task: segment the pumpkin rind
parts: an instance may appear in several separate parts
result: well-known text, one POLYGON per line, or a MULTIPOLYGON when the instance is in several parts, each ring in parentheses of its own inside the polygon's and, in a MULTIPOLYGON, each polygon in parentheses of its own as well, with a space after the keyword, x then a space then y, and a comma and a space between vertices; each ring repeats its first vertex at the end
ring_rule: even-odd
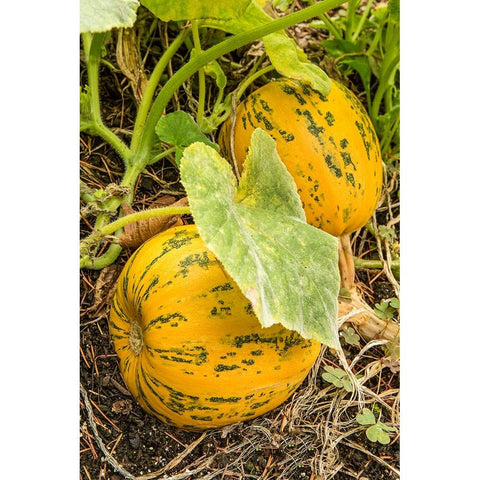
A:
MULTIPOLYGON (((352 92, 342 85, 332 80, 332 87, 328 96, 324 96, 306 84, 296 80, 284 78, 267 84, 253 92, 236 109, 233 143, 235 156, 240 171, 246 156, 253 130, 259 127, 268 132, 277 142, 277 150, 281 159, 294 179, 306 214, 307 222, 335 236, 350 233, 364 226, 375 210, 382 188, 382 161, 380 148, 374 128, 362 104, 352 92)), ((219 143, 224 154, 229 156, 231 124, 228 120, 221 129, 219 143)))
POLYGON ((130 391, 144 409, 170 425, 186 429, 203 429, 221 426, 253 418, 274 408, 287 399, 305 378, 320 351, 320 343, 308 340, 278 324, 268 328, 262 328, 253 312, 252 306, 212 253, 204 245, 194 225, 172 228, 150 239, 139 248, 128 261, 120 276, 112 303, 109 326, 114 345, 120 361, 120 370, 130 391))

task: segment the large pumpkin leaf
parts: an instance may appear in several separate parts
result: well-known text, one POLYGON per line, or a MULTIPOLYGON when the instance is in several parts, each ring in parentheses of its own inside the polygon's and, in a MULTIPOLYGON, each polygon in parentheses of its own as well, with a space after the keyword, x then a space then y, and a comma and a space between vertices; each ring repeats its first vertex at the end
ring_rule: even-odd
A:
POLYGON ((114 28, 125 28, 132 27, 136 19, 136 11, 139 5, 138 0, 80 0, 80 33, 92 33, 109 31, 114 28))
POLYGON ((251 0, 225 0, 214 2, 207 0, 141 0, 142 5, 146 7, 156 16, 164 21, 176 20, 174 21, 211 18, 222 19, 230 19, 242 15, 251 0))
MULTIPOLYGON (((266 36, 262 38, 266 52, 272 64, 281 75, 303 81, 312 85, 313 88, 326 95, 330 90, 330 80, 324 71, 318 66, 310 62, 302 49, 298 47, 294 40, 288 36, 284 31, 279 31, 266 36)), ((263 9, 258 0, 252 0, 243 14, 226 21, 209 21, 207 25, 212 27, 221 29, 227 32, 235 34, 269 23, 274 20, 263 9)))
POLYGON ((305 216, 293 179, 279 158, 275 148, 275 141, 264 131, 258 129, 253 133, 250 151, 245 162, 244 172, 238 184, 229 164, 212 148, 202 143, 195 143, 185 149, 180 168, 182 182, 186 189, 194 218, 201 236, 207 246, 217 257, 250 301, 261 324, 266 327, 279 323, 298 332, 306 338, 313 338, 334 348, 339 348, 338 331, 336 326, 339 279, 337 256, 337 240, 328 234, 305 223, 305 216))

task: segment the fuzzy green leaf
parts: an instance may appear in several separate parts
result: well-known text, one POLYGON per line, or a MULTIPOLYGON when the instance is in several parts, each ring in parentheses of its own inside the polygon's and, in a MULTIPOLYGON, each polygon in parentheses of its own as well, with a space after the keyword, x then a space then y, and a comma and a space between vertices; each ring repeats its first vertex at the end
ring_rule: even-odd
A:
POLYGON ((326 372, 322 374, 322 378, 330 383, 334 384, 337 388, 344 388, 348 392, 353 391, 353 387, 351 382, 347 374, 343 369, 328 366, 324 368, 326 372))
POLYGON ((375 417, 373 413, 370 409, 366 408, 362 408, 362 413, 358 414, 357 414, 356 418, 357 422, 361 425, 372 425, 376 423, 376 421, 375 417))
POLYGON ((209 140, 192 117, 192 116, 183 111, 176 111, 161 117, 156 126, 155 130, 159 139, 177 148, 175 157, 178 165, 179 164, 185 148, 196 142, 202 142, 218 150, 218 146, 209 140))
POLYGON ((360 338, 353 327, 347 327, 340 332, 340 336, 344 339, 347 344, 351 345, 356 346, 360 344, 360 338))
POLYGON ((347 65, 358 73, 362 81, 365 90, 369 92, 372 73, 371 65, 368 58, 364 54, 361 47, 349 41, 341 39, 331 39, 320 42, 330 56, 334 58, 338 58, 338 65, 347 65))
POLYGON ((352 392, 353 390, 353 386, 349 378, 347 377, 346 377, 341 380, 342 386, 347 392, 352 392))
POLYGON ((341 379, 348 375, 347 374, 343 369, 342 369, 330 366, 326 366, 325 369, 325 371, 334 376, 338 379, 341 379))
POLYGON ((136 19, 136 11, 140 4, 137 0, 80 0, 80 33, 89 33, 105 32, 115 28, 127 28, 132 27, 136 19))
POLYGON ((396 309, 398 309, 400 306, 400 302, 398 298, 395 297, 390 299, 390 306, 396 309))
POLYGON ((242 15, 251 0, 224 0, 217 2, 213 2, 209 0, 141 0, 142 5, 146 7, 156 16, 164 21, 168 21, 173 20, 177 21, 181 20, 204 19, 208 18, 221 19, 230 19, 242 15))
POLYGON ((395 432, 395 428, 391 427, 380 421, 377 421, 377 425, 383 429, 385 431, 395 432))
POLYGON ((223 89, 227 86, 227 78, 219 63, 217 61, 213 61, 208 63, 204 68, 204 73, 215 79, 216 84, 218 88, 223 89))
POLYGON ((368 439, 373 442, 378 442, 385 445, 390 443, 390 438, 386 432, 382 429, 382 427, 377 424, 371 426, 366 430, 366 434, 368 439))
POLYGON ((327 51, 328 55, 334 58, 342 57, 347 54, 361 54, 362 51, 361 48, 354 43, 349 41, 337 38, 322 41, 321 44, 325 49, 327 51))
POLYGON ((390 14, 395 21, 399 22, 400 20, 400 0, 389 0, 388 5, 387 7, 390 14))
POLYGON ((306 338, 313 338, 333 348, 339 348, 338 330, 336 325, 339 278, 337 259, 337 240, 328 234, 305 223, 305 217, 294 181, 277 155, 274 139, 258 128, 252 136, 251 148, 245 163, 243 175, 238 184, 229 164, 213 149, 204 144, 196 143, 185 149, 180 168, 182 181, 187 193, 195 222, 206 245, 217 257, 251 303, 262 326, 266 327, 279 323, 298 332, 306 338))
POLYGON ((338 388, 342 388, 343 386, 341 379, 340 379, 334 375, 329 373, 323 373, 322 376, 323 379, 328 382, 333 384, 334 385, 338 388))
MULTIPOLYGON (((329 93, 331 87, 329 78, 321 68, 309 61, 305 53, 297 45, 294 40, 287 35, 284 31, 278 31, 262 38, 266 52, 272 64, 275 68, 277 72, 286 77, 293 78, 303 81, 312 85, 313 88, 325 95, 329 93)), ((268 23, 274 20, 263 9, 258 1, 252 1, 242 16, 235 17, 231 20, 227 21, 212 21, 208 22, 208 26, 221 29, 230 33, 236 34, 268 23)))

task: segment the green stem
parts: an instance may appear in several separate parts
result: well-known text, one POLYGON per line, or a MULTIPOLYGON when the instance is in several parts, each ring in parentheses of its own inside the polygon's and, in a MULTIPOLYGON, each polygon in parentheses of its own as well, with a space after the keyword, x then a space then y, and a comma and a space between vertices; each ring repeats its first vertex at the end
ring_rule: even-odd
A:
POLYGON ((393 102, 392 98, 393 94, 393 85, 389 84, 386 89, 384 95, 384 101, 385 111, 386 113, 390 112, 393 106, 393 102))
POLYGON ((153 104, 143 130, 136 152, 138 161, 145 165, 148 161, 156 124, 176 90, 191 76, 208 63, 230 52, 269 34, 292 26, 324 13, 343 4, 345 0, 325 0, 281 18, 273 20, 269 23, 230 37, 193 58, 176 72, 165 84, 153 104))
POLYGON ((341 31, 336 27, 334 23, 327 14, 323 14, 318 17, 324 22, 325 29, 326 28, 335 38, 343 40, 343 35, 341 31))
POLYGON ((85 32, 87 33, 82 33, 81 36, 84 54, 85 54, 85 58, 88 64, 88 62, 89 55, 91 44, 92 36, 93 34, 89 32, 85 32))
MULTIPOLYGON (((183 215, 192 213, 190 207, 185 206, 181 207, 163 207, 153 208, 133 213, 120 218, 103 227, 95 232, 95 235, 99 235, 103 237, 114 233, 126 225, 140 221, 161 216, 174 215, 183 215)), ((88 240, 88 236, 86 240, 88 240)))
POLYGON ((121 156, 126 164, 131 156, 130 150, 126 144, 108 128, 103 123, 101 116, 99 89, 99 68, 101 57, 101 50, 107 33, 97 33, 92 35, 90 47, 88 51, 87 71, 91 102, 90 106, 91 112, 91 116, 93 123, 90 129, 109 143, 121 156))
MULTIPOLYGON (((141 172, 136 164, 126 166, 126 170, 121 185, 130 187, 130 194, 125 198, 114 197, 105 203, 103 207, 114 213, 122 203, 126 203, 131 204, 134 194, 134 189, 137 178, 141 172)), ((112 264, 118 257, 121 252, 122 247, 116 243, 112 243, 104 254, 99 257, 91 258, 89 254, 80 258, 80 268, 86 268, 98 270, 112 264)), ((92 243, 97 244, 104 235, 108 235, 109 233, 102 235, 98 238, 98 232, 107 227, 111 217, 109 214, 102 213, 97 216, 95 223, 95 232, 80 243, 80 251, 85 250, 91 244, 93 239, 99 238, 92 243)), ((121 228, 115 231, 118 237, 122 232, 121 228)))
POLYGON ((148 163, 150 165, 155 163, 161 159, 175 152, 177 148, 178 147, 172 147, 170 148, 165 150, 160 153, 154 157, 151 158, 148 163))
POLYGON ((95 198, 91 195, 87 194, 81 194, 80 197, 81 200, 87 204, 93 201, 94 199, 95 198))
POLYGON ((120 155, 124 161, 126 165, 131 157, 131 151, 126 144, 117 136, 103 124, 99 124, 96 122, 90 127, 89 131, 91 134, 95 134, 102 138, 114 148, 120 155))
POLYGON ((398 31, 397 26, 395 21, 393 21, 391 15, 388 15, 387 18, 388 19, 386 31, 385 36, 385 45, 388 51, 392 46, 393 46, 397 47, 399 38, 398 37, 398 31))
POLYGON ((80 259, 80 268, 87 268, 97 270, 103 269, 103 268, 112 264, 118 257, 122 250, 121 246, 117 244, 111 244, 105 253, 99 257, 93 258, 86 256, 80 259))
POLYGON ((379 43, 383 33, 383 30, 385 22, 385 16, 380 22, 376 30, 375 35, 369 47, 366 52, 366 56, 372 56, 378 46, 379 43))
POLYGON ((213 106, 212 111, 215 112, 222 106, 222 103, 224 95, 224 88, 220 87, 218 87, 218 92, 217 97, 213 106))
POLYGON ((352 35, 353 23, 353 22, 358 5, 358 0, 350 0, 348 1, 347 12, 347 17, 346 26, 345 39, 348 41, 353 41, 352 35))
POLYGON ((385 36, 384 50, 384 54, 380 71, 380 82, 372 104, 371 112, 375 123, 380 111, 380 106, 383 98, 384 106, 384 110, 387 114, 392 108, 392 103, 391 98, 395 81, 395 76, 398 69, 400 61, 399 42, 399 31, 396 24, 391 18, 391 16, 387 16, 386 19, 387 24, 385 36))
POLYGON ((95 229, 101 228, 109 222, 111 218, 111 215, 107 213, 99 213, 96 218, 95 221, 95 229))
POLYGON ((247 78, 241 83, 237 90, 237 100, 239 100, 245 91, 255 80, 269 72, 275 70, 275 67, 272 65, 268 65, 270 66, 265 67, 247 78))
MULTIPOLYGON (((290 27, 326 12, 343 4, 345 0, 325 0, 306 8, 272 21, 266 24, 230 37, 191 59, 172 76, 165 84, 154 101, 148 114, 141 123, 136 123, 132 140, 132 151, 116 137, 118 141, 113 146, 120 152, 126 163, 126 170, 121 185, 131 187, 131 193, 126 201, 130 204, 134 194, 134 187, 138 176, 148 163, 155 132, 155 127, 166 107, 178 88, 201 68, 210 62, 228 53, 267 35, 290 27)), ((116 244, 112 244, 104 255, 93 260, 84 256, 81 261, 81 266, 92 268, 102 268, 112 263, 117 257, 122 249, 116 244)), ((110 209, 121 204, 122 200, 115 197, 109 204, 110 209)), ((98 66, 97 64, 96 89, 98 93, 98 66)), ((146 101, 145 103, 144 112, 148 110, 146 101)), ((100 231, 107 227, 102 224, 100 231)), ((165 61, 166 55, 165 53, 161 61, 165 61)), ((100 51, 98 48, 98 60, 100 51)), ((173 53, 173 42, 171 46, 173 53)))
MULTIPOLYGON (((361 259, 357 257, 354 257, 354 264, 355 268, 360 269, 374 269, 383 270, 384 266, 381 260, 367 260, 361 259)), ((390 262, 390 268, 395 277, 395 278, 399 279, 400 275, 400 259, 395 259, 390 262)))
MULTIPOLYGON (((130 190, 130 194, 122 201, 131 204, 135 193, 135 185, 140 174, 143 170, 145 166, 137 164, 138 163, 134 163, 126 169, 120 186, 128 187, 130 190)), ((117 203, 120 205, 120 202, 117 203)))
POLYGON ((169 63, 184 41, 189 31, 188 29, 182 29, 180 33, 170 45, 164 53, 155 67, 149 79, 143 95, 143 97, 138 109, 131 141, 131 151, 136 152, 138 148, 138 144, 150 109, 155 92, 162 76, 169 63))
POLYGON ((391 145, 393 138, 398 130, 399 124, 399 116, 397 116, 393 122, 388 125, 388 129, 386 129, 383 137, 380 144, 381 150, 383 154, 387 154, 391 153, 392 149, 392 145, 391 145))
MULTIPOLYGON (((80 252, 87 252, 92 248, 99 244, 102 239, 107 236, 115 233, 120 234, 124 226, 143 220, 166 215, 182 215, 191 213, 190 207, 159 207, 129 214, 97 229, 81 242, 80 247, 80 252)), ((106 253, 99 257, 91 259, 88 254, 84 254, 80 261, 81 267, 85 267, 97 269, 102 268, 112 263, 121 251, 121 247, 114 243, 109 248, 106 253)))
POLYGON ((352 36, 352 41, 355 42, 360 34, 367 18, 370 12, 373 1, 374 0, 368 0, 368 2, 356 28, 355 31, 352 36))
POLYGON ((398 51, 389 51, 381 68, 380 83, 374 96, 370 113, 370 115, 376 126, 377 125, 380 108, 386 89, 393 83, 394 76, 399 66, 400 55, 398 51))
POLYGON ((95 200, 95 198, 93 195, 93 194, 86 192, 81 192, 80 195, 80 199, 86 203, 89 203, 95 200))
MULTIPOLYGON (((196 117, 197 124, 201 125, 203 120, 205 105, 206 90, 205 73, 203 68, 199 68, 198 73, 198 86, 199 90, 198 97, 198 105, 196 117)), ((202 50, 198 26, 199 22, 197 19, 192 22, 192 33, 194 44, 195 50, 198 55, 202 50)))
MULTIPOLYGON (((135 193, 135 184, 143 168, 141 170, 138 164, 134 163, 134 164, 127 166, 122 181, 120 185, 129 188, 130 192, 126 197, 113 197, 104 203, 103 207, 112 213, 116 211, 120 205, 124 203, 131 204, 135 193)), ((111 215, 104 213, 99 215, 98 216, 95 225, 96 230, 103 228, 111 220, 111 215)))
MULTIPOLYGON (((369 260, 363 259, 356 257, 354 257, 354 264, 356 268, 362 269, 382 269, 383 265, 382 261, 378 260, 369 260)), ((391 261, 391 267, 395 268, 399 268, 400 264, 400 259, 396 259, 391 261)))

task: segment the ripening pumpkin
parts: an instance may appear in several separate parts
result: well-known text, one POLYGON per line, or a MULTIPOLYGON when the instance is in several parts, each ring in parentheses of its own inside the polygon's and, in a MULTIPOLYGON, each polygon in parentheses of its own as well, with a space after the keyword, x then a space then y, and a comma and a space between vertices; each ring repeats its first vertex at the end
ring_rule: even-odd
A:
POLYGON ((250 419, 271 410, 286 400, 304 379, 319 354, 320 343, 308 340, 278 324, 263 329, 253 311, 252 306, 216 258, 205 246, 194 225, 171 228, 155 236, 140 246, 127 262, 119 278, 112 304, 109 326, 115 349, 119 358, 121 372, 130 391, 144 409, 168 424, 185 429, 206 429, 250 419))
MULTIPOLYGON (((259 127, 265 130, 276 140, 278 154, 294 179, 306 214, 307 222, 335 236, 348 234, 364 226, 375 210, 382 189, 382 158, 376 133, 367 113, 356 96, 344 86, 332 80, 330 93, 325 96, 314 90, 307 84, 296 80, 283 78, 264 85, 249 95, 237 108, 235 115, 235 127, 232 141, 235 157, 240 171, 246 156, 253 130, 259 127)), ((229 119, 221 128, 219 142, 223 155, 230 156, 231 123, 229 119)))

